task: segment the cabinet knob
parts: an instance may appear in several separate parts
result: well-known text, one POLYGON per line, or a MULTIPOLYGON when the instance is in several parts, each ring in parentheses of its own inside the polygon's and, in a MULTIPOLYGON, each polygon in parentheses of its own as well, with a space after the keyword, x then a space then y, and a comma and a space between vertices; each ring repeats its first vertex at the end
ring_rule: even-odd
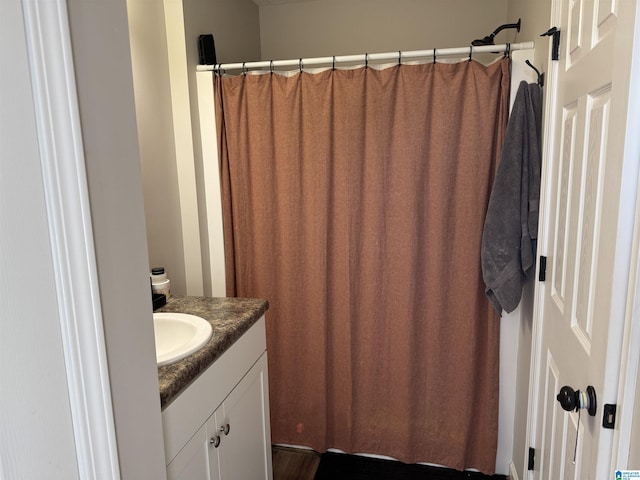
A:
POLYGON ((229 434, 230 430, 230 425, 227 423, 219 428, 219 430, 222 434, 223 432, 225 436, 229 434))
POLYGON ((220 444, 221 440, 221 437, 218 435, 215 436, 210 438, 209 443, 209 444, 215 446, 213 447, 218 448, 220 444))

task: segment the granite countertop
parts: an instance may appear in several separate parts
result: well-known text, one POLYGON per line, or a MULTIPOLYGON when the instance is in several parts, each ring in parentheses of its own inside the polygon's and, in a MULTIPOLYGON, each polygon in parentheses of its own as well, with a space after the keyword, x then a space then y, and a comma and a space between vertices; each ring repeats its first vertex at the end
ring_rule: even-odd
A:
POLYGON ((210 340, 205 346, 188 357, 175 363, 158 367, 158 372, 161 406, 162 410, 202 372, 218 358, 258 320, 268 310, 268 301, 260 299, 238 298, 219 298, 184 296, 172 296, 168 300, 166 305, 155 312, 172 312, 192 314, 206 319, 213 326, 213 332, 210 340))

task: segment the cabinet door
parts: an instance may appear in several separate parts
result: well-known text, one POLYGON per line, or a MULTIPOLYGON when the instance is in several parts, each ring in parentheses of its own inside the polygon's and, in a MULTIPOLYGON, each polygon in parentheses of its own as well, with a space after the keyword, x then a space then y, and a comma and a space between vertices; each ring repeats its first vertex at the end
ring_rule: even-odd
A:
POLYGON ((217 425, 221 436, 220 455, 220 473, 223 480, 272 480, 271 443, 269 421, 267 358, 266 351, 225 400, 216 413, 217 425))
POLYGON ((168 480, 218 480, 220 477, 211 477, 209 467, 209 448, 206 427, 203 425, 171 462, 167 467, 167 476, 168 480))
POLYGON ((213 480, 219 480, 222 478, 220 470, 220 456, 222 448, 222 437, 225 435, 219 431, 219 427, 217 421, 217 417, 221 417, 222 406, 220 406, 218 410, 212 414, 205 424, 208 449, 208 463, 209 475, 208 479, 213 480))

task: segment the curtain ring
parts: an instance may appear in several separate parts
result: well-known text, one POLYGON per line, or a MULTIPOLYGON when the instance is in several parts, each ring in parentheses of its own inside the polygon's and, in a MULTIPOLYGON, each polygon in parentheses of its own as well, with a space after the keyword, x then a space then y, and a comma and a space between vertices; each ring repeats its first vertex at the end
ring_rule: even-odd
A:
POLYGON ((270 70, 271 76, 274 72, 274 69, 273 60, 270 60, 270 70))
POLYGON ((472 50, 473 46, 470 46, 469 55, 469 63, 472 59, 472 50))
POLYGON ((336 59, 335 54, 333 57, 332 66, 332 70, 335 71, 336 59))
POLYGON ((299 60, 299 69, 302 74, 303 68, 303 62, 301 57, 299 60))
POLYGON ((243 62, 242 67, 242 74, 245 75, 247 74, 247 71, 245 65, 246 62, 243 62))
POLYGON ((368 68, 368 53, 365 53, 365 68, 368 68))
POLYGON ((402 61, 401 50, 399 50, 398 53, 399 54, 398 57, 398 64, 399 66, 402 65, 402 61))
POLYGON ((510 56, 511 47, 510 43, 507 43, 507 47, 505 51, 505 55, 503 55, 507 58, 511 57, 510 56))
POLYGON ((433 62, 435 65, 436 61, 436 48, 434 48, 433 51, 433 62))

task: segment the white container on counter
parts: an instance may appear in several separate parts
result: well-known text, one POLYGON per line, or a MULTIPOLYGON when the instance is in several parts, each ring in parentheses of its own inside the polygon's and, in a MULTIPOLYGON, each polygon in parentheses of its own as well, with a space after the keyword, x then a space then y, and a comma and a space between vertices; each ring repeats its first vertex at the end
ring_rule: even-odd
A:
POLYGON ((167 277, 165 271, 163 267, 153 267, 151 274, 151 284, 152 292, 158 294, 164 294, 168 298, 170 295, 170 281, 167 277))

